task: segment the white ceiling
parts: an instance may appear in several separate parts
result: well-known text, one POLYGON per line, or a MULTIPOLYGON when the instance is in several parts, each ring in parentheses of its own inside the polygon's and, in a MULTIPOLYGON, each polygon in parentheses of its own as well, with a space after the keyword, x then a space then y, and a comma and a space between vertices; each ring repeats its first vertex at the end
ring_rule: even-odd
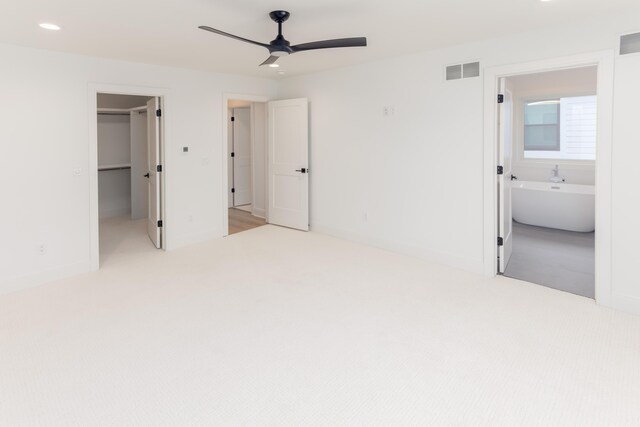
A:
POLYGON ((281 70, 286 70, 287 76, 354 64, 382 58, 541 28, 562 23, 594 20, 603 15, 620 13, 640 8, 639 0, 555 0, 548 2, 529 0, 284 0, 275 1, 255 0, 182 0, 178 1, 140 0, 1 0, 2 20, 0 42, 132 61, 267 77, 278 77, 277 70, 258 66, 268 55, 266 49, 196 29, 197 25, 206 25, 258 41, 269 42, 277 33, 277 26, 267 17, 270 10, 283 9, 291 12, 291 18, 284 25, 284 36, 294 44, 331 38, 367 36, 369 47, 303 52, 280 59, 281 70), (64 27, 60 32, 45 31, 37 26, 42 22, 52 22, 64 27))

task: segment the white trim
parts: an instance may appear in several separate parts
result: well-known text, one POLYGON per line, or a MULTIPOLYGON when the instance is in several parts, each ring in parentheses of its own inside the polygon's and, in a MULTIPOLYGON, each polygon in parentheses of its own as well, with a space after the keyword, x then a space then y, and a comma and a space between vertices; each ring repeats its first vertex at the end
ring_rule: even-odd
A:
POLYGON ((484 263, 484 272, 486 276, 493 277, 497 275, 497 247, 496 243, 497 229, 497 198, 496 173, 497 159, 496 144, 498 79, 502 77, 566 69, 594 65, 598 67, 597 93, 598 97, 598 134, 596 166, 596 280, 595 299, 598 304, 613 307, 611 276, 611 214, 612 170, 611 164, 614 74, 614 60, 615 54, 613 50, 597 52, 510 65, 490 67, 484 70, 484 211, 484 247, 483 251, 484 263))
POLYGON ((160 125, 161 142, 160 140, 161 157, 163 161, 163 178, 161 182, 161 192, 162 196, 161 207, 162 218, 164 225, 162 235, 162 249, 168 250, 170 241, 169 233, 170 227, 166 227, 171 221, 167 217, 165 208, 168 196, 166 190, 167 173, 166 169, 167 160, 165 147, 166 141, 170 139, 168 131, 166 104, 170 93, 168 89, 139 86, 132 86, 97 83, 88 83, 88 106, 87 110, 89 123, 88 148, 89 155, 88 164, 89 187, 90 239, 90 271, 99 270, 99 220, 98 197, 98 169, 97 146, 97 122, 96 117, 98 112, 97 101, 97 93, 122 95, 160 97, 160 103, 163 115, 160 125))
MULTIPOLYGON (((228 176, 228 133, 229 111, 228 102, 231 100, 238 100, 254 102, 268 102, 268 97, 260 95, 248 95, 224 93, 222 99, 223 104, 222 109, 222 157, 222 163, 221 167, 222 175, 222 186, 221 190, 222 198, 222 229, 224 238, 229 235, 228 216, 229 203, 228 176)), ((253 148, 253 134, 252 136, 252 150, 253 148)))
POLYGON ((93 270, 89 261, 82 262, 54 267, 49 269, 37 272, 9 278, 0 282, 0 295, 22 290, 38 286, 54 281, 78 275, 93 270))
POLYGON ((310 226, 310 231, 335 237, 359 243, 389 251, 406 255, 422 259, 439 264, 477 274, 482 274, 483 268, 483 264, 481 260, 463 257, 455 255, 400 243, 391 240, 376 238, 349 230, 331 227, 315 223, 310 226))
POLYGON ((252 215, 266 220, 266 209, 257 209, 252 207, 252 215))

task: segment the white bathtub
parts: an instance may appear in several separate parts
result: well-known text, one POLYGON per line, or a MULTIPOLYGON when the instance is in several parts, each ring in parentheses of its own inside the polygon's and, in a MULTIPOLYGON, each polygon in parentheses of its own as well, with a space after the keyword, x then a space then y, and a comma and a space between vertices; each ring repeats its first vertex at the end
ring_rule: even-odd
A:
POLYGON ((595 186, 560 183, 525 181, 511 181, 512 195, 512 215, 514 220, 520 223, 550 228, 581 232, 591 232, 595 230, 595 186))

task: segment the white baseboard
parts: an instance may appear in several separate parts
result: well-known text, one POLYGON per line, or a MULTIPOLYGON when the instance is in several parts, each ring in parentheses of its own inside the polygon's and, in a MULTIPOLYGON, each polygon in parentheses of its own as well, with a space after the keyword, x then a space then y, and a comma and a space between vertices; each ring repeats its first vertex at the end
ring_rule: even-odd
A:
POLYGON ((35 287, 54 281, 92 271, 90 261, 83 262, 56 267, 46 270, 28 274, 0 281, 0 295, 35 287))
POLYGON ((194 244, 205 242, 211 240, 217 239, 223 237, 221 230, 218 229, 214 230, 209 230, 175 237, 173 236, 168 236, 170 237, 167 241, 167 245, 164 249, 168 251, 177 249, 188 246, 194 244))
POLYGON ((266 209, 262 209, 254 208, 252 210, 252 215, 257 217, 265 219, 266 217, 266 209))
POLYGON ((417 247, 406 245, 362 235, 349 231, 328 227, 318 224, 311 224, 311 231, 329 235, 395 252, 400 253, 444 265, 463 270, 477 274, 483 274, 484 270, 484 264, 483 260, 470 259, 417 247))
POLYGON ((633 314, 640 315, 640 298, 624 295, 614 294, 612 298, 611 304, 602 304, 602 305, 618 310, 633 314))
POLYGON ((130 216, 131 214, 131 208, 123 207, 125 208, 121 208, 106 210, 99 212, 99 219, 112 218, 112 217, 123 216, 130 216))

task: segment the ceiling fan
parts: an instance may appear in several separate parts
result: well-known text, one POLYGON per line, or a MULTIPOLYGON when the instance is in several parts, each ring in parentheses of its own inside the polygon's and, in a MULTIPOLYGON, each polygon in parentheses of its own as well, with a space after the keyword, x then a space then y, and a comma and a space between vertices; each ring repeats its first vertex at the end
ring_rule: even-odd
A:
POLYGON ((199 26, 198 28, 238 40, 267 48, 269 51, 270 55, 260 66, 274 64, 279 57, 303 51, 332 48, 353 47, 362 47, 367 45, 367 41, 365 37, 360 37, 335 39, 311 42, 291 46, 289 41, 285 39, 282 33, 282 24, 290 17, 290 12, 279 10, 270 12, 269 17, 278 24, 278 34, 276 38, 267 44, 251 40, 224 32, 207 26, 199 26))

